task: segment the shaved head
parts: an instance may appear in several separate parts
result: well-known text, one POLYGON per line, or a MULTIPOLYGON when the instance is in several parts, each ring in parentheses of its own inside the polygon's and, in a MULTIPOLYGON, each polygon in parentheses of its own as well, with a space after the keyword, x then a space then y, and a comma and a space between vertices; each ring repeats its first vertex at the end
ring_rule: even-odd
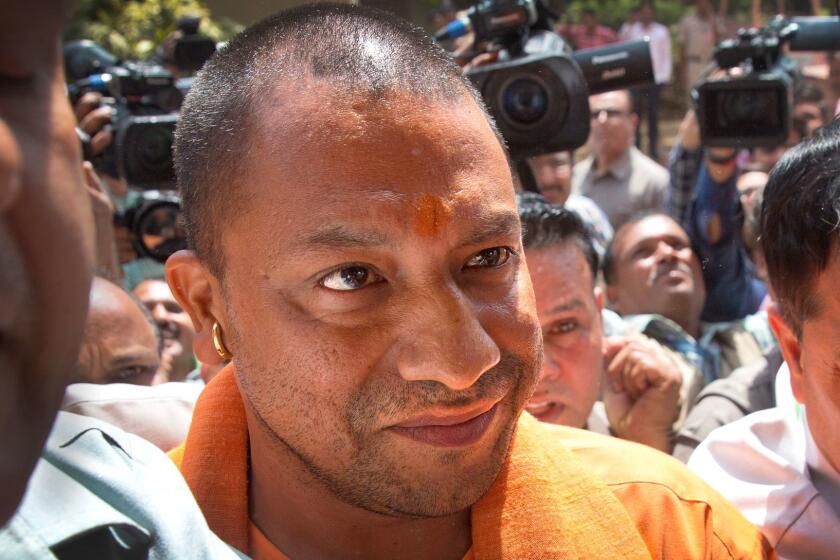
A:
POLYGON ((122 382, 147 385, 152 383, 159 367, 162 342, 160 331, 146 308, 133 296, 114 283, 101 278, 95 278, 90 292, 89 309, 79 361, 79 381, 94 383, 122 382))
MULTIPOLYGON (((318 4, 282 12, 247 29, 216 54, 199 73, 184 105, 176 134, 175 162, 190 246, 217 276, 221 276, 221 256, 217 251, 222 214, 236 214, 239 208, 235 187, 248 179, 240 173, 254 140, 253 132, 266 122, 271 122, 278 149, 295 149, 289 131, 310 117, 304 107, 313 101, 329 104, 331 96, 361 108, 377 103, 388 104, 394 92, 408 92, 416 99, 457 102, 468 96, 478 104, 496 132, 479 95, 452 60, 418 28, 386 12, 364 7, 339 4, 318 4), (290 116, 277 127, 277 119, 267 118, 281 111, 290 116)), ((354 118, 346 112, 341 118, 354 118)))

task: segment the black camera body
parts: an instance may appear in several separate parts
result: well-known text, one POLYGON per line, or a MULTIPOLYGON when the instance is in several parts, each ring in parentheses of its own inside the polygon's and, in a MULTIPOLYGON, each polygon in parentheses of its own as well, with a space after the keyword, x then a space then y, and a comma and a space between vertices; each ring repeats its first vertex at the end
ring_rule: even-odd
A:
POLYGON ((736 38, 722 41, 715 49, 715 69, 729 70, 740 67, 741 74, 701 80, 694 88, 692 94, 696 106, 702 141, 707 147, 771 147, 785 144, 789 134, 797 70, 794 62, 782 54, 785 43, 794 51, 840 50, 840 22, 835 18, 811 17, 788 20, 778 17, 764 29, 740 29, 736 38))
POLYGON ((130 187, 144 189, 167 189, 173 187, 175 178, 172 157, 172 147, 178 115, 184 96, 173 75, 160 65, 127 61, 106 68, 85 53, 105 52, 89 41, 71 43, 65 46, 65 65, 69 67, 75 63, 74 75, 84 71, 79 61, 88 61, 95 72, 77 80, 68 87, 72 103, 87 91, 100 92, 114 111, 111 123, 114 139, 103 155, 86 156, 98 170, 106 174, 124 179, 130 187))
POLYGON ((517 161, 545 153, 574 149, 586 143, 590 130, 588 95, 653 82, 653 72, 648 41, 643 40, 617 44, 601 48, 573 52, 561 37, 553 32, 554 16, 541 0, 484 0, 476 4, 468 13, 477 44, 489 43, 499 49, 497 62, 471 68, 467 73, 481 94, 507 144, 512 158, 517 161))

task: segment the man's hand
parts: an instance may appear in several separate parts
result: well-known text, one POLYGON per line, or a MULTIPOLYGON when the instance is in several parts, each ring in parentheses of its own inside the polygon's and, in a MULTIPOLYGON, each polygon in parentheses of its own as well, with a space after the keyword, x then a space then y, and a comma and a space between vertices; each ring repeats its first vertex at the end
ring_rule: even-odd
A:
POLYGON ((655 342, 642 338, 610 337, 605 339, 605 380, 603 392, 603 400, 610 425, 616 436, 648 445, 670 454, 672 443, 673 425, 679 415, 679 403, 682 375, 675 363, 655 342))
POLYGON ((110 126, 113 113, 113 108, 102 105, 102 95, 95 92, 87 92, 79 98, 74 107, 74 111, 80 128, 91 137, 90 148, 91 155, 101 155, 111 143, 113 139, 113 134, 110 126))
POLYGON ((106 274, 111 281, 119 282, 122 278, 122 271, 117 254, 115 238, 114 221, 114 215, 115 209, 107 188, 102 182, 89 162, 83 162, 83 173, 95 223, 96 241, 97 268, 106 274))
POLYGON ((678 132, 678 142, 687 150, 698 150, 701 146, 701 140, 699 124, 694 110, 689 110, 686 114, 679 127, 678 132))

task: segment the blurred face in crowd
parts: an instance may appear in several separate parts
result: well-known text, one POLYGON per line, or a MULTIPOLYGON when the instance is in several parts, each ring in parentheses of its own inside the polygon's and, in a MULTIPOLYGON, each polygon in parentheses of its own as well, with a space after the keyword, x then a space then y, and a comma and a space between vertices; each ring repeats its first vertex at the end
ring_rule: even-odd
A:
POLYGON ((664 214, 656 214, 625 226, 617 232, 612 251, 614 258, 613 274, 607 287, 607 296, 613 308, 621 315, 645 313, 656 313, 673 319, 685 311, 699 318, 705 299, 705 290, 700 265, 692 249, 687 234, 674 220, 664 214))
POLYGON ((148 279, 137 285, 133 291, 150 312, 157 324, 162 334, 164 341, 164 347, 161 359, 161 367, 170 381, 181 381, 194 367, 194 361, 192 349, 195 331, 188 314, 183 310, 173 295, 167 283, 160 279, 148 279))
POLYGON ((529 161, 540 193, 551 203, 563 205, 569 197, 571 186, 572 163, 570 152, 556 152, 532 157, 529 161))
POLYGON ((804 101, 795 104, 793 111, 793 117, 801 119, 805 123, 809 135, 812 135, 818 128, 822 127, 825 123, 820 105, 814 102, 804 101))
POLYGON ((66 97, 60 65, 59 40, 62 10, 59 2, 38 1, 5 5, 0 24, 0 291, 3 295, 0 305, 0 373, 3 383, 0 404, 3 450, 0 459, 0 525, 13 514, 44 443, 77 358, 87 304, 93 258, 93 221, 82 177, 80 145, 74 132, 75 120, 66 97))
POLYGON ((590 141, 592 150, 598 160, 602 158, 608 161, 616 160, 626 152, 632 144, 638 119, 632 111, 632 105, 629 93, 623 90, 619 90, 589 97, 591 116, 591 128, 590 141))
POLYGON ((219 320, 231 351, 251 428, 264 425, 269 452, 306 470, 336 498, 354 507, 389 515, 423 517, 458 513, 476 501, 494 481, 503 463, 517 418, 536 384, 542 352, 532 289, 522 253, 520 228, 511 177, 504 152, 478 107, 468 96, 454 102, 429 102, 407 93, 393 91, 377 99, 339 92, 327 84, 311 81, 304 96, 297 90, 280 92, 250 135, 251 147, 238 191, 243 210, 230 215, 222 234, 224 280, 183 272, 201 267, 183 253, 167 262, 170 285, 189 293, 182 302, 195 318, 198 310, 191 302, 208 298, 209 315, 219 320))
POLYGON ((106 280, 95 278, 90 293, 90 304, 81 351, 79 357, 79 381, 98 384, 115 383, 125 383, 141 385, 151 385, 155 383, 160 364, 156 332, 137 302, 118 286, 106 280))
POLYGON ((593 30, 597 25, 597 20, 594 13, 588 12, 584 12, 582 15, 581 22, 584 27, 589 30, 593 30))
POLYGON ((591 269, 580 247, 573 240, 527 251, 526 255, 536 298, 537 312, 543 332, 544 358, 539 383, 526 410, 542 421, 583 428, 599 395, 603 363, 602 353, 601 292, 599 288, 595 288, 591 269))
POLYGON ((840 260, 836 244, 827 266, 814 280, 814 285, 810 291, 814 312, 803 321, 801 338, 796 337, 775 308, 770 309, 770 319, 791 374, 791 385, 796 400, 805 406, 809 428, 819 449, 836 470, 840 470, 840 442, 836 435, 836 428, 840 420, 840 357, 837 352, 837 341, 840 334, 840 293, 837 289, 837 279, 840 275, 840 260))
POLYGON ((755 201, 759 199, 759 195, 766 185, 768 177, 767 173, 760 171, 750 171, 742 174, 737 181, 737 188, 740 200, 745 214, 751 214, 754 210, 755 201))

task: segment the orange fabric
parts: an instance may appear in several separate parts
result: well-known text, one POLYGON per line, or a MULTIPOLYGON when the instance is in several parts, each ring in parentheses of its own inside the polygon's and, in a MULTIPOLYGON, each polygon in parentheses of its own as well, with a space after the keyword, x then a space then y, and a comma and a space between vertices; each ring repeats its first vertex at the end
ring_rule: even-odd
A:
MULTIPOLYGON (((464 560, 592 558, 648 559, 653 558, 763 558, 773 556, 763 536, 726 502, 675 460, 652 449, 579 430, 543 424, 523 413, 507 462, 493 486, 471 509, 473 545, 464 560)), ((170 453, 182 471, 210 525, 221 538, 247 554, 259 554, 259 560, 285 558, 248 519, 247 467, 249 454, 244 410, 232 366, 228 366, 211 382, 199 398, 186 444, 170 453)))
POLYGON ((248 467, 249 441, 244 406, 239 393, 232 365, 228 365, 209 383, 197 401, 190 429, 184 444, 168 453, 170 457, 179 466, 210 527, 224 541, 248 555, 249 514, 248 505, 248 467))

